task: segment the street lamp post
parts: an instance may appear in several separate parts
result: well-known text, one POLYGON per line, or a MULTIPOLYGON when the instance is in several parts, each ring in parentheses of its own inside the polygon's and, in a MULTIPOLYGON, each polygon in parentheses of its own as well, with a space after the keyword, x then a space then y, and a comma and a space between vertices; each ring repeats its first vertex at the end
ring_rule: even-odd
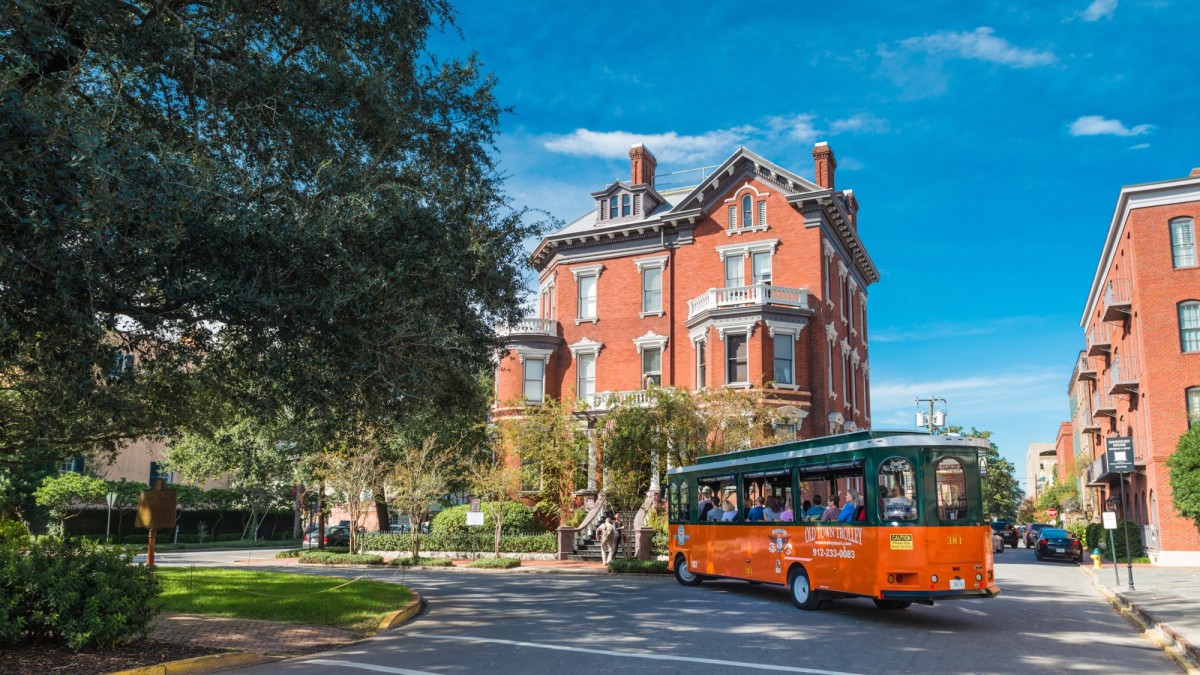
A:
MULTIPOLYGON (((1127 521, 1121 526, 1124 533, 1127 558, 1127 567, 1128 589, 1131 591, 1136 590, 1134 584, 1132 569, 1132 551, 1130 545, 1128 529, 1128 523, 1127 521)), ((1121 514, 1123 519, 1127 518, 1126 504, 1125 499, 1125 472, 1118 474, 1121 485, 1121 514)))
POLYGON ((106 498, 108 508, 107 513, 106 536, 106 543, 110 543, 111 521, 111 512, 118 494, 114 492, 108 492, 106 498))

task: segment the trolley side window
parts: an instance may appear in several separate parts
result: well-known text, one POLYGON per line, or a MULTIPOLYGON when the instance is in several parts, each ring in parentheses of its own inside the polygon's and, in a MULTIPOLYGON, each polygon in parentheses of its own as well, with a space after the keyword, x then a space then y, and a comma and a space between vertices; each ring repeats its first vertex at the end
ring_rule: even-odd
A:
POLYGON ((735 475, 723 475, 699 477, 698 482, 701 500, 709 501, 707 506, 701 501, 699 513, 699 521, 713 523, 736 522, 738 513, 738 499, 737 480, 735 475))
POLYGON ((798 468, 798 495, 801 500, 800 510, 804 510, 804 501, 809 503, 804 520, 817 521, 861 522, 866 520, 869 514, 864 494, 865 484, 863 462, 857 459, 845 462, 816 466, 806 466, 798 468), (853 506, 848 508, 847 503, 853 500, 853 506))
POLYGON ((913 465, 906 459, 899 457, 890 457, 879 464, 878 479, 880 519, 890 521, 917 521, 917 511, 916 504, 918 499, 916 477, 913 465))
POLYGON ((962 462, 953 458, 943 458, 937 462, 935 470, 937 499, 937 510, 939 519, 943 521, 963 521, 967 519, 968 504, 967 495, 966 476, 962 462))
POLYGON ((790 469, 774 469, 743 474, 743 498, 741 514, 747 522, 759 521, 766 522, 785 520, 782 516, 787 515, 787 521, 793 521, 791 473, 790 469))

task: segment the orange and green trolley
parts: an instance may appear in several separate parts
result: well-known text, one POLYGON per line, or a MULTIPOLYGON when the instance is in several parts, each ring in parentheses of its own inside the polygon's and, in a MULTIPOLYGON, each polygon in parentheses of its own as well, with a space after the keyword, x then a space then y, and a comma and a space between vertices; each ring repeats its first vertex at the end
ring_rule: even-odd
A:
POLYGON ((981 490, 988 442, 977 438, 907 432, 865 431, 702 457, 695 465, 670 469, 667 480, 670 527, 669 565, 680 584, 691 586, 708 579, 727 578, 788 586, 795 605, 806 610, 823 608, 838 597, 869 597, 882 609, 903 609, 914 603, 930 605, 939 600, 996 596, 1000 591, 995 582, 991 527, 986 523, 981 490))

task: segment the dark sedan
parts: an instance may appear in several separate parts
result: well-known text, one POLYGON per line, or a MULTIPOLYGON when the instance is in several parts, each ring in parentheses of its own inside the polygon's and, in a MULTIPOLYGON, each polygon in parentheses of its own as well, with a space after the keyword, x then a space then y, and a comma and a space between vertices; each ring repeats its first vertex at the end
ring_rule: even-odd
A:
POLYGON ((1039 533, 1041 529, 1051 527, 1051 525, 1040 523, 1032 523, 1025 526, 1023 537, 1023 541, 1026 548, 1034 548, 1038 539, 1039 533))
POLYGON ((1082 543, 1066 530, 1054 528, 1043 528, 1040 532, 1036 545, 1035 556, 1039 561, 1050 558, 1066 559, 1078 563, 1082 561, 1082 543))
POLYGON ((990 524, 994 533, 1000 535, 1005 545, 1007 545, 1013 548, 1017 548, 1018 544, 1018 534, 1015 527, 1011 522, 1005 521, 994 521, 990 524))

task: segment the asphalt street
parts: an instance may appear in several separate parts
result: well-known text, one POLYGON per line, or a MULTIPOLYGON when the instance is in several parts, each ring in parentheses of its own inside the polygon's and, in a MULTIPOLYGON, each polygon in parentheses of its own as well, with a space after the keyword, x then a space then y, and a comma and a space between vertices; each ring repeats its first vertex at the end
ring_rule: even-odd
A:
POLYGON ((408 584, 429 600, 428 610, 400 628, 348 647, 240 671, 246 673, 619 673, 748 672, 853 673, 1067 672, 1178 673, 1178 667, 1113 611, 1093 588, 1087 576, 1073 564, 1034 561, 1032 551, 1012 548, 997 558, 1001 597, 912 607, 903 611, 882 611, 865 599, 839 600, 828 611, 804 612, 795 608, 784 588, 730 581, 708 582, 692 589, 679 586, 671 577, 441 572, 377 573, 379 579, 408 584))

